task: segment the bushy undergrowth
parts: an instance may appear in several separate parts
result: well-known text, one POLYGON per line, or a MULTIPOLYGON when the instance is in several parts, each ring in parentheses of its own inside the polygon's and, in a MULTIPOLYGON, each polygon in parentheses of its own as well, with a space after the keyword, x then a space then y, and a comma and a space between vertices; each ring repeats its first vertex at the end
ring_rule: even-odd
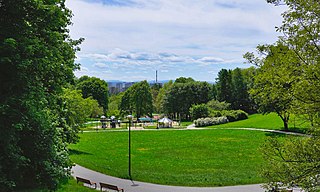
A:
POLYGON ((227 117, 229 122, 232 122, 240 120, 248 119, 248 114, 245 112, 241 110, 225 110, 221 111, 211 111, 210 116, 213 117, 220 117, 224 116, 227 117))
POLYGON ((209 118, 211 117, 204 118, 200 118, 196 120, 194 120, 194 123, 196 127, 203 127, 207 126, 223 124, 229 122, 227 118, 228 117, 223 116, 221 117, 217 117, 209 118))
POLYGON ((210 116, 211 117, 203 118, 199 118, 196 120, 194 120, 194 123, 196 127, 203 127, 207 126, 223 124, 225 123, 232 122, 240 120, 243 120, 248 118, 248 114, 245 112, 241 110, 224 110, 222 111, 211 111, 210 116))

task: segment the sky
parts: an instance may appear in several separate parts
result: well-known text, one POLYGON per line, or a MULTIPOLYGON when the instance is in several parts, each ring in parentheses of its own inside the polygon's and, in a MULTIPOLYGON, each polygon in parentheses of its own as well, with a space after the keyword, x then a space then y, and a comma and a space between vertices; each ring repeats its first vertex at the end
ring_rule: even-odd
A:
POLYGON ((81 50, 77 54, 76 62, 81 64, 81 69, 75 72, 77 77, 85 75, 98 77, 107 81, 111 80, 130 81, 155 80, 155 71, 158 70, 158 80, 173 80, 179 77, 191 77, 199 81, 214 81, 220 69, 249 68, 251 64, 246 64, 243 55, 247 52, 254 52, 257 45, 274 43, 281 34, 276 32, 275 27, 281 25, 282 19, 281 14, 285 7, 277 7, 267 4, 265 0, 67 0, 67 7, 72 10, 74 15, 72 19, 73 25, 69 27, 71 38, 76 39, 82 37, 86 39, 80 46, 81 50))

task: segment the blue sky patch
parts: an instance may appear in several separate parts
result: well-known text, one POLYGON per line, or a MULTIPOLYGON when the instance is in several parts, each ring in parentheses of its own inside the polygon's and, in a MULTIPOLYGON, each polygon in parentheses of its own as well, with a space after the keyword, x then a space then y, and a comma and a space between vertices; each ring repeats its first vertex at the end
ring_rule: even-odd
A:
POLYGON ((133 1, 129 0, 85 0, 86 2, 93 3, 102 3, 104 5, 110 6, 127 7, 132 7, 137 5, 137 3, 133 1))

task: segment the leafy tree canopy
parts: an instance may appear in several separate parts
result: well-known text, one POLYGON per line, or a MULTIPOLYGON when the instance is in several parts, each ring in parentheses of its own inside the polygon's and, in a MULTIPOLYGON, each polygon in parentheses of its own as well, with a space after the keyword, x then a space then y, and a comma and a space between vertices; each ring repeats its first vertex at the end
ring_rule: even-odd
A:
POLYGON ((71 164, 66 147, 65 134, 61 129, 57 129, 59 122, 63 117, 59 99, 63 87, 68 83, 72 83, 74 76, 73 71, 79 67, 74 63, 77 46, 83 39, 75 41, 69 38, 67 26, 71 24, 71 11, 65 7, 65 0, 54 0, 50 1, 38 0, 19 1, 15 0, 0 0, 0 61, 1 65, 0 76, 0 170, 0 184, 3 191, 32 188, 38 187, 43 188, 55 189, 62 178, 66 178, 69 174, 71 164))
POLYGON ((108 109, 108 86, 107 82, 96 77, 94 77, 82 76, 78 81, 77 85, 78 89, 82 90, 83 97, 86 98, 91 97, 96 100, 97 100, 100 106, 103 107, 105 114, 108 109))
POLYGON ((129 88, 124 94, 121 101, 120 108, 123 114, 128 114, 134 112, 136 117, 140 117, 143 115, 151 115, 153 110, 153 106, 152 99, 151 89, 147 81, 142 81, 138 83, 136 83, 129 88))
POLYGON ((278 5, 286 4, 288 10, 282 14, 284 19, 282 25, 276 29, 283 34, 275 45, 270 46, 258 46, 258 49, 268 50, 266 55, 262 58, 254 57, 252 53, 248 53, 245 55, 250 63, 259 63, 262 73, 274 73, 273 79, 262 76, 260 84, 268 84, 267 88, 264 93, 260 91, 255 93, 260 96, 267 95, 274 98, 284 99, 281 105, 287 106, 291 106, 291 111, 297 114, 307 115, 313 126, 313 130, 310 130, 311 137, 294 138, 283 140, 273 138, 263 147, 267 166, 262 174, 269 180, 267 187, 272 188, 279 185, 288 186, 297 185, 308 191, 319 191, 319 166, 320 162, 318 149, 320 145, 319 133, 320 91, 320 35, 320 5, 318 0, 268 0, 268 2, 278 5), (273 69, 267 70, 265 65, 273 69), (279 94, 285 95, 282 98, 279 94))

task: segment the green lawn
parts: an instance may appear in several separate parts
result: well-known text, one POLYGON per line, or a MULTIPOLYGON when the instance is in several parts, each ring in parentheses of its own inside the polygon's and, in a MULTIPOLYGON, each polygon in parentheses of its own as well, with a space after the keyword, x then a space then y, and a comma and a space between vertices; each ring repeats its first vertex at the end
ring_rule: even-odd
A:
MULTIPOLYGON (((280 117, 275 113, 271 113, 266 115, 260 114, 256 114, 250 115, 248 119, 224 124, 212 126, 208 126, 211 128, 256 128, 265 129, 282 130, 284 126, 282 121, 280 117)), ((308 128, 308 123, 303 121, 299 118, 292 115, 290 120, 289 123, 289 129, 293 131, 304 132, 305 132, 306 128, 308 128)))
MULTIPOLYGON (((75 179, 71 178, 68 181, 60 185, 59 189, 55 192, 95 192, 96 190, 85 186, 84 187, 82 183, 77 183, 75 179)), ((49 192, 49 190, 39 190, 35 189, 29 190, 23 189, 25 190, 18 190, 18 192, 49 192)))
MULTIPOLYGON (((154 183, 173 185, 192 186, 220 186, 244 184, 262 183, 263 179, 259 175, 259 170, 263 164, 263 160, 260 154, 259 147, 270 133, 266 133, 253 131, 239 130, 208 129, 210 130, 171 130, 149 131, 132 131, 132 174, 134 180, 144 181, 154 183)), ((121 178, 128 178, 128 132, 92 132, 80 134, 80 142, 69 146, 71 150, 71 158, 74 162, 91 169, 121 178)))

